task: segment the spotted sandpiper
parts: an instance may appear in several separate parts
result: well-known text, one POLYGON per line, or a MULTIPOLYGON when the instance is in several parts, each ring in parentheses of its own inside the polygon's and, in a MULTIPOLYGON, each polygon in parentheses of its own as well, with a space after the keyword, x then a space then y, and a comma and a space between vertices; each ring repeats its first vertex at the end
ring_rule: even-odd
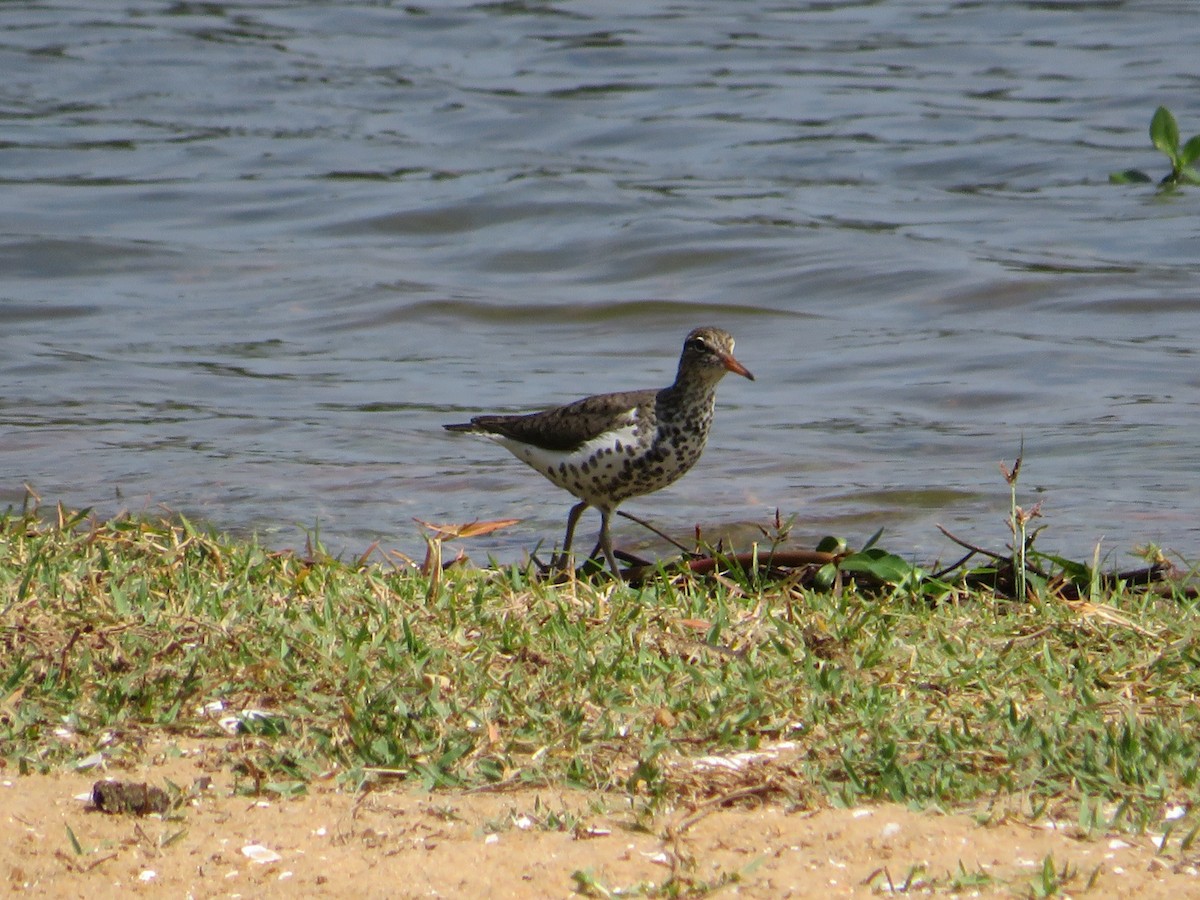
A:
POLYGON ((602 519, 598 543, 615 575, 621 576, 610 536, 610 519, 621 501, 651 493, 674 483, 696 463, 705 445, 714 412, 716 385, 728 371, 753 380, 754 376, 733 356, 734 340, 726 331, 701 326, 686 337, 674 383, 667 388, 594 395, 563 406, 525 415, 482 415, 466 423, 444 425, 447 430, 481 435, 496 441, 555 484, 581 500, 570 510, 560 559, 567 560, 577 523, 587 506, 599 509, 602 519))

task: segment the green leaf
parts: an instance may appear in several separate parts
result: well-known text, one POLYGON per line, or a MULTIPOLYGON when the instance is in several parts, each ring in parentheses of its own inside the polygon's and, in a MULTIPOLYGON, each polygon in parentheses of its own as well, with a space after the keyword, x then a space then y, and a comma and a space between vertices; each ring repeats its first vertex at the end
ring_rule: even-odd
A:
POLYGON ((1150 183, 1153 180, 1145 173, 1136 169, 1128 169, 1123 171, 1110 173, 1109 177, 1110 183, 1119 184, 1150 183))
POLYGON ((1185 167, 1200 159, 1200 134, 1197 134, 1188 140, 1180 151, 1178 158, 1181 167, 1185 167))
POLYGON ((825 591, 830 589, 834 583, 837 576, 838 569, 835 563, 827 563, 818 570, 814 577, 814 583, 819 590, 825 591))
POLYGON ((914 574, 915 570, 912 564, 900 557, 879 549, 872 549, 852 554, 841 561, 840 567, 845 571, 860 572, 872 575, 884 583, 899 584, 914 574))
POLYGON ((282 717, 252 709, 240 712, 237 717, 241 731, 248 734, 266 737, 278 737, 288 734, 287 721, 282 717))
POLYGON ((826 536, 817 544, 816 548, 817 552, 837 553, 843 552, 846 548, 846 541, 842 538, 834 536, 826 536))
POLYGON ((1153 115, 1149 131, 1151 140, 1155 147, 1175 161, 1178 153, 1179 135, 1178 128, 1174 115, 1164 106, 1159 106, 1153 115))
POLYGON ((1200 172, 1193 168, 1187 167, 1181 169, 1178 175, 1178 180, 1185 183, 1193 185, 1200 185, 1200 172))
POLYGON ((1090 580, 1092 571, 1088 565, 1052 553, 1032 552, 1030 556, 1031 561, 1036 560, 1048 561, 1059 567, 1063 575, 1078 583, 1085 583, 1090 580))
POLYGON ((871 549, 878 541, 884 532, 884 527, 881 526, 867 541, 862 547, 860 552, 871 549))

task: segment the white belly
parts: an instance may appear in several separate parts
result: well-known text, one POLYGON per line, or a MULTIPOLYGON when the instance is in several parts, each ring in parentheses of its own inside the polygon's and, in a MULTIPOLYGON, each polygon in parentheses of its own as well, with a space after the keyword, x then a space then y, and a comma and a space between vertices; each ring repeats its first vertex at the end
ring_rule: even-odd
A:
POLYGON ((536 470, 557 486, 594 506, 605 507, 610 505, 622 475, 641 452, 636 424, 632 423, 619 429, 604 434, 571 451, 554 451, 519 442, 502 436, 489 436, 536 470))

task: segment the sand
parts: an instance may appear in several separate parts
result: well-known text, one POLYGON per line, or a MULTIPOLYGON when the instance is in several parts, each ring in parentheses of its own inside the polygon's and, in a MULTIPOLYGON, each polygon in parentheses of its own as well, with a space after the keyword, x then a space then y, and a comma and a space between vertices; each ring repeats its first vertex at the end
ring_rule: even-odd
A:
POLYGON ((236 791, 234 776, 214 764, 214 749, 196 741, 179 753, 152 753, 131 768, 19 775, 11 764, 0 771, 0 893, 37 897, 278 897, 387 898, 432 897, 543 898, 576 896, 586 884, 594 897, 609 891, 647 890, 676 876, 692 887, 725 884, 719 895, 760 898, 875 897, 895 892, 923 893, 931 886, 948 896, 956 874, 964 881, 991 880, 962 886, 957 896, 1029 896, 1047 856, 1069 873, 1061 895, 1115 898, 1200 898, 1199 856, 1158 855, 1152 835, 1083 835, 1071 824, 1028 823, 1015 817, 981 826, 970 815, 916 812, 892 804, 852 809, 809 808, 745 798, 736 807, 706 806, 678 833, 689 812, 683 808, 640 825, 627 797, 550 788, 481 792, 421 792, 385 783, 358 795, 339 788, 335 780, 315 783, 300 797, 252 796, 236 791), (196 796, 168 815, 105 814, 84 801, 96 781, 106 778, 187 787, 201 777, 209 782, 196 796))

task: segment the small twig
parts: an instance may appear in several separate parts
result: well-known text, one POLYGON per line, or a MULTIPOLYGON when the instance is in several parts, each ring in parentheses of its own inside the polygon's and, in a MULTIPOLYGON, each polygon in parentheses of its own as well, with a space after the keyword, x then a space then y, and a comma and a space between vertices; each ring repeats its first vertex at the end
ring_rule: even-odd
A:
POLYGON ((776 786, 773 779, 769 779, 756 785, 740 788, 712 798, 694 807, 688 815, 677 824, 667 826, 666 833, 667 839, 676 839, 712 812, 716 808, 749 797, 761 795, 775 790, 776 786))
POLYGON ((897 893, 897 888, 893 881, 888 868, 884 866, 875 869, 859 883, 864 886, 870 886, 881 874, 886 879, 888 887, 888 892, 893 894, 897 893))
POLYGON ((464 789, 463 794, 493 794, 526 788, 545 788, 551 785, 550 779, 545 778, 529 779, 517 774, 501 781, 487 783, 464 789))
POLYGON ((948 574, 957 570, 966 564, 973 556, 977 555, 978 551, 971 549, 968 553, 955 562, 934 573, 932 577, 939 580, 948 574))
POLYGON ((1002 562, 1010 562, 1009 557, 994 552, 970 543, 954 535, 943 526, 939 524, 936 527, 949 539, 960 546, 973 552, 973 554, 978 554, 986 556, 991 559, 1002 562))
POLYGON ((690 549, 650 523, 632 514, 622 510, 618 510, 617 514, 634 522, 642 526, 664 540, 668 542, 685 554, 691 554, 690 549))
POLYGON ((118 854, 114 852, 101 857, 99 857, 87 865, 82 867, 81 871, 85 873, 90 872, 102 864, 111 860, 117 858, 118 854))
POLYGON ((1041 637, 1054 631, 1049 625, 1027 634, 1008 638, 1005 643, 1006 652, 1019 642, 1031 640, 1041 637))

